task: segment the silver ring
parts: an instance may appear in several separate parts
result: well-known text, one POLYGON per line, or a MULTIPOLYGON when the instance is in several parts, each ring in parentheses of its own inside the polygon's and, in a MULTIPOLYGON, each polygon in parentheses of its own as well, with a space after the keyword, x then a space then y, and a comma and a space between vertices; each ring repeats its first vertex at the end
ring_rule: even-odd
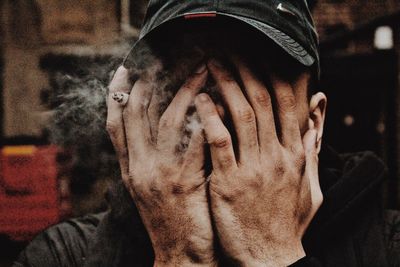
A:
POLYGON ((123 106, 125 106, 129 99, 129 94, 121 92, 115 92, 111 94, 112 99, 118 103, 123 106))

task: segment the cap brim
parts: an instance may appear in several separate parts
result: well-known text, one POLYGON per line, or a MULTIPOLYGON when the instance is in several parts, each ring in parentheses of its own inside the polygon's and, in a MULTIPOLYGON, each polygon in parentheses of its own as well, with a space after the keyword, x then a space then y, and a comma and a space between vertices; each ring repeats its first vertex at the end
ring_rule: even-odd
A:
MULTIPOLYGON (((246 17, 239 16, 220 12, 216 12, 217 15, 221 15, 241 21, 247 24, 260 31, 268 37, 273 41, 291 56, 295 59, 302 64, 306 66, 312 66, 316 60, 313 56, 308 53, 299 43, 289 36, 283 32, 269 25, 253 19, 246 17)), ((126 66, 126 62, 129 61, 129 57, 133 54, 133 52, 138 45, 146 36, 157 28, 166 23, 176 19, 181 18, 189 14, 185 14, 170 19, 158 25, 148 32, 140 35, 140 39, 136 41, 131 50, 125 59, 123 65, 126 66)), ((190 16, 196 13, 191 13, 190 16)))
POLYGON ((290 55, 301 63, 306 66, 311 66, 315 61, 314 57, 313 57, 296 41, 286 34, 279 30, 269 25, 247 17, 238 16, 229 14, 222 14, 225 16, 231 17, 244 22, 252 26, 266 35, 290 55))

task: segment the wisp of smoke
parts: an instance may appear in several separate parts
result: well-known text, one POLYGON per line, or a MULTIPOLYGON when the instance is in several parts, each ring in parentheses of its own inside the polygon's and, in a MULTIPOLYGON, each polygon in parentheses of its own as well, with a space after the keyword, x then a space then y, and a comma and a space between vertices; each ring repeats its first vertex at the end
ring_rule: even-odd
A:
MULTIPOLYGON (((304 71, 291 62, 276 45, 266 42, 266 38, 258 33, 253 33, 245 26, 238 24, 234 26, 222 23, 218 28, 216 24, 208 24, 203 21, 197 25, 196 22, 183 24, 185 26, 156 31, 138 44, 125 62, 125 66, 130 69, 132 84, 139 78, 152 82, 153 94, 150 100, 148 112, 153 140, 156 139, 159 119, 166 109, 179 89, 199 64, 204 63, 210 58, 217 58, 222 61, 228 62, 229 54, 234 51, 246 58, 257 76, 257 70, 265 71, 269 68, 279 73, 288 73, 288 70, 293 70, 293 78, 298 71, 304 71)), ((53 141, 68 146, 78 147, 82 155, 76 160, 80 164, 86 164, 97 175, 103 175, 98 171, 103 169, 105 173, 113 173, 116 161, 112 152, 112 147, 105 130, 107 85, 112 77, 110 71, 105 71, 111 64, 116 69, 116 64, 112 63, 107 66, 94 66, 86 76, 55 74, 57 89, 53 98, 53 123, 48 127, 53 141)), ((195 130, 203 129, 193 103, 187 113, 182 132, 181 143, 177 145, 177 153, 183 153, 190 142, 191 135, 195 130)), ((207 92, 215 102, 225 107, 215 83, 210 76, 201 92, 207 92)), ((228 115, 224 122, 231 134, 235 145, 235 133, 228 115)), ((261 80, 265 77, 265 72, 260 74, 261 80)), ((237 76, 232 68, 233 73, 237 76)))

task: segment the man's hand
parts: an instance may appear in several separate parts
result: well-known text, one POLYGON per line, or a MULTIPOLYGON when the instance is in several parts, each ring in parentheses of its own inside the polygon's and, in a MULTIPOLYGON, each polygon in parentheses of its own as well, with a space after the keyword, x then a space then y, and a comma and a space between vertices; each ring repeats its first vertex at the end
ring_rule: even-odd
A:
POLYGON ((108 106, 107 128, 119 159, 123 180, 131 195, 140 213, 143 222, 149 234, 155 253, 155 266, 205 266, 214 265, 213 236, 206 191, 206 181, 203 170, 204 158, 204 139, 201 129, 193 133, 187 151, 183 154, 176 152, 181 140, 181 134, 186 112, 206 80, 208 74, 205 64, 192 75, 178 92, 160 119, 156 141, 151 136, 151 129, 147 112, 153 90, 153 84, 143 79, 138 80, 131 89, 128 83, 128 71, 122 67, 118 69, 110 86, 110 93, 117 92, 131 92, 127 105, 125 109, 109 97, 108 106))
POLYGON ((277 106, 276 114, 280 127, 280 135, 278 135, 270 96, 264 85, 256 79, 246 66, 239 62, 237 66, 248 101, 231 74, 214 60, 208 63, 208 68, 218 85, 232 117, 238 141, 238 155, 235 155, 231 136, 218 115, 216 107, 208 95, 200 93, 195 103, 205 130, 206 137, 210 146, 213 169, 210 184, 211 207, 217 233, 223 249, 234 261, 247 266, 287 266, 305 255, 301 242, 302 236, 322 202, 322 196, 318 179, 318 161, 316 145, 317 132, 310 120, 310 128, 302 139, 296 114, 296 101, 291 85, 273 77, 272 84, 274 88, 277 106))

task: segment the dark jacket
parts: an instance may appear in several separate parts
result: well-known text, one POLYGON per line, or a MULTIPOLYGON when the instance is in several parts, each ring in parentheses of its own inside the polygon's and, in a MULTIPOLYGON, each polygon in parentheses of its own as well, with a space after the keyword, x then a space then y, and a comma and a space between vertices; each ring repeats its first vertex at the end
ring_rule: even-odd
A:
MULTIPOLYGON (((340 156, 325 148, 320 157, 320 180, 324 198, 324 202, 308 230, 303 241, 307 256, 292 266, 369 266, 373 267, 400 266, 400 217, 397 212, 384 211, 382 207, 381 185, 385 175, 385 165, 373 154, 368 152, 340 156)), ((14 266, 34 266, 38 267, 69 266, 102 267, 152 266, 154 257, 152 247, 145 229, 129 195, 122 184, 117 184, 108 192, 107 199, 110 204, 110 210, 103 213, 70 220, 52 227, 37 236, 20 255, 14 266)), ((230 265, 222 260, 221 266, 230 265)))

